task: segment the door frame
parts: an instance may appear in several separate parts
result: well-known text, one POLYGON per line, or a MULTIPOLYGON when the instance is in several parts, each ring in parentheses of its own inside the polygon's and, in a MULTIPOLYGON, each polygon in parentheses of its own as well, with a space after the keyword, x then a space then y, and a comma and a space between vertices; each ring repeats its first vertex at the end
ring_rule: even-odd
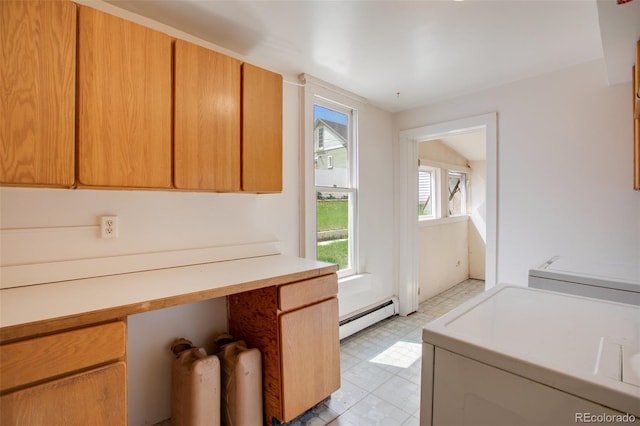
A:
POLYGON ((497 112, 485 114, 400 131, 397 152, 396 172, 397 216, 396 226, 398 238, 396 254, 398 268, 397 272, 400 315, 406 315, 417 310, 419 302, 418 293, 419 286, 418 275, 418 212, 415 206, 417 198, 418 142, 471 130, 484 129, 486 134, 487 187, 486 192, 486 247, 485 270, 485 290, 495 286, 498 281, 498 158, 497 112))

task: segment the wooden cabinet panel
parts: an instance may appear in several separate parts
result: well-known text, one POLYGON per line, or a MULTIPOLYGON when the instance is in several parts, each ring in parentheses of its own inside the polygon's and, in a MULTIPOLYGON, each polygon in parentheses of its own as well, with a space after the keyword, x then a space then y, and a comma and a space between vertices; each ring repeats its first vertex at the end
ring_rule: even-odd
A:
POLYGON ((174 110, 175 124, 174 173, 175 187, 183 189, 194 189, 224 191, 240 191, 240 105, 241 63, 237 60, 182 40, 177 40, 175 44, 175 103, 174 110))
POLYGON ((0 183, 7 184, 56 186, 71 187, 74 183, 75 109, 76 5, 66 1, 2 1, 0 3, 0 48, 2 59, 0 63, 0 79, 2 83, 0 98, 0 183))
POLYGON ((326 301, 284 314, 280 316, 281 340, 283 411, 284 422, 290 421, 340 388, 340 364, 339 343, 338 300, 334 298, 326 301))
POLYGON ((282 192, 282 76, 278 74, 244 63, 242 69, 242 190, 250 192, 282 192))
POLYGON ((172 77, 172 40, 169 36, 93 9, 80 6, 79 10, 78 69, 78 180, 81 185, 97 186, 157 188, 169 188, 172 184, 172 137, 171 133, 172 77))
POLYGON ((277 308, 277 295, 276 286, 259 289, 235 294, 228 296, 228 325, 229 333, 236 338, 245 340, 249 347, 254 347, 259 349, 262 354, 264 411, 265 425, 271 425, 273 417, 282 421, 281 370, 277 308))
POLYGON ((278 287, 278 306, 280 310, 285 311, 294 309, 317 302, 336 296, 338 292, 337 275, 333 274, 278 287))
POLYGON ((121 362, 109 366, 37 386, 4 395, 0 399, 0 424, 7 425, 100 425, 111 426, 127 424, 126 365, 121 362))
POLYGON ((125 356, 126 339, 125 324, 120 321, 27 340, 0 346, 0 391, 2 391, 80 370, 93 366, 121 359, 125 356))

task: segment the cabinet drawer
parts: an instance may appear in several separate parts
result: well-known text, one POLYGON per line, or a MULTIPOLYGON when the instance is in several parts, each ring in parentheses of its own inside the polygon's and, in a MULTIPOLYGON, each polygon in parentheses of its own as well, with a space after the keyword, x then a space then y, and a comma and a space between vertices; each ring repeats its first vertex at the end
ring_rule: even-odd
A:
POLYGON ((120 321, 46 336, 0 346, 0 392, 13 388, 69 373, 122 358, 125 354, 126 340, 125 322, 120 321))
POLYGON ((282 311, 286 311, 307 305, 333 297, 337 294, 338 290, 337 277, 336 273, 320 277, 295 283, 285 285, 278 287, 278 308, 282 311))
POLYGON ((127 419, 126 367, 123 361, 112 365, 11 393, 0 397, 0 424, 7 425, 106 425, 111 426, 126 425, 127 419))

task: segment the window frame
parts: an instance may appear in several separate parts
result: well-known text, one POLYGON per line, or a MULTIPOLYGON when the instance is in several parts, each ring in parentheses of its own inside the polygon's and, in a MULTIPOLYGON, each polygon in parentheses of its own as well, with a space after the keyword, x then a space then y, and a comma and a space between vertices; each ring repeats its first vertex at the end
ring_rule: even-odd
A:
MULTIPOLYGON (((453 221, 468 218, 470 215, 469 203, 471 198, 470 189, 471 168, 466 166, 457 165, 428 160, 423 159, 419 159, 418 164, 418 171, 425 170, 435 170, 435 187, 431 189, 434 196, 432 209, 435 213, 431 216, 424 216, 418 215, 418 222, 424 225, 430 222, 433 224, 445 221, 453 221), (458 215, 449 215, 448 187, 448 182, 449 172, 464 174, 465 178, 464 182, 465 188, 465 192, 463 199, 465 213, 458 215)), ((419 192, 416 195, 416 200, 419 200, 419 192)), ((415 189, 419 191, 419 184, 415 189)))
MULTIPOLYGON (((439 204, 440 193, 439 188, 439 171, 436 167, 420 165, 418 169, 418 173, 423 172, 429 172, 430 174, 431 207, 432 211, 431 215, 426 215, 418 214, 418 218, 420 221, 436 219, 440 217, 439 204)), ((420 191, 419 176, 418 178, 418 191, 420 191)), ((419 200, 419 196, 418 194, 418 202, 419 200)))
POLYGON ((469 201, 470 173, 465 171, 460 170, 451 168, 445 170, 447 178, 447 205, 446 212, 448 217, 469 216, 469 201), (463 187, 461 190, 461 208, 462 212, 459 214, 452 214, 449 212, 449 208, 451 200, 448 199, 449 192, 448 189, 448 182, 450 177, 455 175, 460 175, 463 187))
POLYGON ((349 267, 338 270, 338 279, 359 274, 358 239, 358 148, 358 125, 359 113, 363 105, 360 98, 303 74, 300 79, 304 86, 303 121, 303 134, 301 152, 303 169, 304 183, 304 195, 301 205, 301 251, 303 256, 309 259, 317 260, 317 202, 316 195, 317 191, 349 193, 349 267), (315 146, 314 105, 318 105, 349 115, 349 136, 347 145, 348 153, 348 188, 325 187, 315 186, 315 146))

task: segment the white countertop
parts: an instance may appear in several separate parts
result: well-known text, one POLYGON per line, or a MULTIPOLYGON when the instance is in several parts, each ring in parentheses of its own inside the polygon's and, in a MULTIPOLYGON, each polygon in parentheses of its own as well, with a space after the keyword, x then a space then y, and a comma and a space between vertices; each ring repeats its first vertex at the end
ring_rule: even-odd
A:
POLYGON ((5 331, 9 328, 59 319, 75 317, 92 313, 97 319, 104 320, 171 306, 224 296, 240 292, 297 281, 335 272, 337 266, 327 263, 283 255, 264 256, 138 272, 5 289, 0 290, 0 329, 5 331))
POLYGON ((475 298, 428 325, 423 332, 423 341, 451 351, 624 412, 640 415, 640 387, 622 381, 621 353, 624 346, 628 350, 640 347, 640 307, 523 287, 505 286, 495 288, 475 298))

